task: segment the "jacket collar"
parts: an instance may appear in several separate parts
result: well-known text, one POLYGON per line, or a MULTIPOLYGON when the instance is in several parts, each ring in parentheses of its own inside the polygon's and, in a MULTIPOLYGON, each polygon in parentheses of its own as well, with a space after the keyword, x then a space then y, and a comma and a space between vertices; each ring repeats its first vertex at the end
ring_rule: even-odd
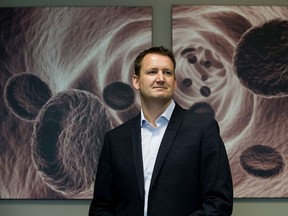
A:
MULTIPOLYGON (((168 124, 162 140, 160 146, 159 150, 155 164, 151 182, 150 189, 152 188, 158 176, 160 170, 174 141, 178 131, 182 123, 184 116, 184 109, 175 102, 175 107, 172 114, 171 118, 168 124)), ((141 112, 134 119, 132 125, 131 123, 132 138, 133 158, 135 166, 135 170, 140 194, 144 201, 144 180, 143 163, 142 159, 141 138, 141 129, 140 125, 141 117, 141 112)))

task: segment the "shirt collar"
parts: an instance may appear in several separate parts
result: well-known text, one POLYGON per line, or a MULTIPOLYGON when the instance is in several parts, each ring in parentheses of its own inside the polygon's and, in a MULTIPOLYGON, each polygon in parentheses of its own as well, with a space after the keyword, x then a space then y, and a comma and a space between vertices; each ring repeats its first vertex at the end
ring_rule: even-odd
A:
MULTIPOLYGON (((156 121, 156 123, 159 119, 164 117, 167 121, 169 121, 172 115, 173 111, 175 107, 175 103, 174 100, 171 100, 171 102, 164 112, 160 115, 156 121)), ((140 120, 141 127, 143 126, 143 122, 145 121, 148 122, 144 116, 143 110, 141 108, 141 122, 140 120)))

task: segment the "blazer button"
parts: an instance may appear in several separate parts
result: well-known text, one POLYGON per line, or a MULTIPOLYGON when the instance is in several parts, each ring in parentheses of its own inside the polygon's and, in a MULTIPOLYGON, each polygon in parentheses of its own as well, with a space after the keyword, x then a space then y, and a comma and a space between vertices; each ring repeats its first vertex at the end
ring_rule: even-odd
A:
POLYGON ((142 201, 141 203, 141 207, 144 207, 144 203, 142 201))

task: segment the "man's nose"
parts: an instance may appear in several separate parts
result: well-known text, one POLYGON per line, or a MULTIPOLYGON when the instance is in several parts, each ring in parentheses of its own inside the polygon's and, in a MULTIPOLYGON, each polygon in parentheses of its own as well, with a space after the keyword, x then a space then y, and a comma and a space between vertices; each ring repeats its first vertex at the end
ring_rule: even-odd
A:
POLYGON ((164 75, 162 71, 159 71, 157 75, 157 80, 160 81, 164 81, 164 75))

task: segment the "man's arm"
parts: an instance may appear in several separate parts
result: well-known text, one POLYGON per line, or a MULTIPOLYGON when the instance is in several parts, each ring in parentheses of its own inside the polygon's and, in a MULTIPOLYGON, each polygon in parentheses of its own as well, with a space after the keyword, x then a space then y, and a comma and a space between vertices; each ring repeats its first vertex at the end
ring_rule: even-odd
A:
POLYGON ((201 149, 201 184, 202 204, 202 208, 192 214, 191 216, 229 216, 232 214, 233 204, 233 186, 230 168, 228 159, 225 147, 219 133, 219 128, 218 124, 215 119, 211 119, 204 130, 203 135, 201 149))
POLYGON ((105 136, 104 143, 98 164, 97 172, 95 182, 93 199, 90 205, 89 214, 89 216, 113 216, 113 186, 112 184, 113 180, 111 163, 109 146, 108 141, 108 135, 106 134, 105 136))

